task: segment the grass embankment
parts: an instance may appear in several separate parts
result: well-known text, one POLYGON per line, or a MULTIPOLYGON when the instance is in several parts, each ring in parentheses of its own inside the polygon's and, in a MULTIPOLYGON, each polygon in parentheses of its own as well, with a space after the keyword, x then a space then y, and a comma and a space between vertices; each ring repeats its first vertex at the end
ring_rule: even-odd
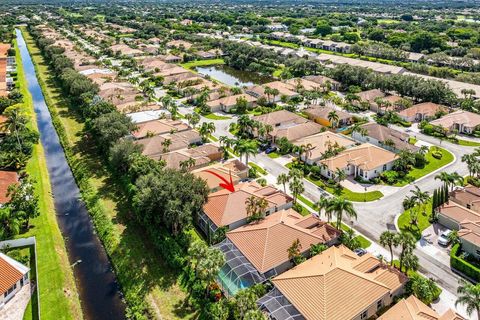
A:
MULTIPOLYGON (((97 155, 96 150, 83 132, 84 125, 65 99, 60 90, 58 85, 30 35, 24 30, 24 35, 37 68, 37 75, 42 86, 43 92, 68 159, 78 183, 99 235, 103 242, 128 302, 132 297, 148 303, 152 312, 157 318, 172 319, 191 319, 195 317, 195 310, 190 310, 184 303, 186 295, 180 288, 176 271, 171 269, 161 260, 144 234, 143 230, 129 219, 129 205, 126 197, 115 180, 103 166, 101 158, 97 155)), ((55 317, 59 315, 57 306, 52 303, 56 310, 55 317)))
POLYGON ((445 149, 436 147, 436 151, 443 153, 440 159, 433 158, 433 153, 434 151, 432 147, 425 156, 427 163, 423 168, 413 168, 402 180, 397 182, 394 186, 404 186, 442 167, 454 161, 454 157, 452 153, 451 153, 445 149))
POLYGON ((190 61, 185 63, 179 64, 183 67, 187 69, 192 69, 196 67, 208 66, 215 65, 225 64, 225 63, 224 59, 220 58, 219 59, 215 59, 201 60, 190 61))
POLYGON ((256 172, 262 174, 260 175, 265 175, 269 173, 264 169, 256 164, 252 162, 249 162, 248 165, 256 171, 256 172))
POLYGON ((357 202, 368 202, 377 200, 383 197, 383 193, 377 190, 376 191, 362 192, 354 192, 344 187, 340 190, 336 190, 333 188, 328 186, 320 179, 316 179, 310 176, 307 176, 306 179, 333 195, 340 196, 347 200, 357 202))
POLYGON ((469 146, 476 147, 480 146, 480 143, 478 142, 468 140, 458 139, 457 140, 456 144, 463 146, 469 146))
MULTIPOLYGON (((73 275, 68 258, 63 238, 58 227, 47 166, 43 148, 40 143, 34 147, 32 156, 27 165, 26 171, 35 182, 35 192, 38 197, 38 206, 40 215, 30 221, 30 230, 26 233, 19 235, 18 238, 35 236, 37 243, 37 280, 40 290, 40 304, 42 319, 79 319, 83 318, 79 299, 73 275)), ((32 126, 37 129, 37 124, 33 106, 33 101, 28 88, 22 65, 20 53, 16 45, 16 57, 17 63, 18 85, 23 97, 23 110, 32 120, 32 126)), ((36 294, 31 299, 23 319, 37 319, 37 303, 36 294)))
POLYGON ((418 210, 418 206, 411 209, 407 210, 402 213, 398 219, 398 228, 403 232, 407 232, 411 234, 418 240, 420 240, 422 232, 432 224, 429 221, 429 214, 432 210, 432 203, 430 199, 429 202, 425 206, 425 214, 423 214, 423 210, 417 214, 418 218, 418 222, 416 226, 411 224, 411 216, 410 214, 412 210, 418 210))

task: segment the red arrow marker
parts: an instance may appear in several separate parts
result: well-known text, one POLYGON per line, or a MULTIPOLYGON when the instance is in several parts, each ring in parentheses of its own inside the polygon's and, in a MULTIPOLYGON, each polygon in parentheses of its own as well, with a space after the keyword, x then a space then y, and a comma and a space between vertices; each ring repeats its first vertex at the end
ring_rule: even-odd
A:
POLYGON ((230 191, 231 192, 235 192, 235 188, 233 183, 232 180, 231 172, 229 172, 230 176, 230 181, 227 181, 225 178, 218 174, 214 172, 209 170, 205 170, 205 172, 212 174, 217 177, 223 181, 223 183, 220 183, 219 186, 230 191))

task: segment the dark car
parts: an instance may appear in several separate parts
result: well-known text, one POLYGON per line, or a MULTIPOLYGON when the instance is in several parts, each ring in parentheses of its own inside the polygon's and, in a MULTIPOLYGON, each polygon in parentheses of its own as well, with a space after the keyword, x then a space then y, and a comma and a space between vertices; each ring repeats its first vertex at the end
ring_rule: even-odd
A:
POLYGON ((265 154, 269 154, 278 150, 277 149, 276 147, 270 147, 265 150, 265 154))
POLYGON ((368 252, 364 249, 360 248, 356 249, 355 248, 354 253, 357 254, 358 256, 362 256, 366 254, 368 252))

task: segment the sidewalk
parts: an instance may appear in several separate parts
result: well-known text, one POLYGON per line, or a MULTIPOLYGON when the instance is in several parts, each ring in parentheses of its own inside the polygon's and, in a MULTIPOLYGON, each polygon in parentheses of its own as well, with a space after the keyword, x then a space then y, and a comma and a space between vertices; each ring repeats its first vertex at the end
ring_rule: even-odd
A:
POLYGON ((24 313, 29 302, 33 291, 34 287, 31 283, 26 285, 8 302, 6 304, 0 311, 0 319, 5 320, 22 320, 24 313))

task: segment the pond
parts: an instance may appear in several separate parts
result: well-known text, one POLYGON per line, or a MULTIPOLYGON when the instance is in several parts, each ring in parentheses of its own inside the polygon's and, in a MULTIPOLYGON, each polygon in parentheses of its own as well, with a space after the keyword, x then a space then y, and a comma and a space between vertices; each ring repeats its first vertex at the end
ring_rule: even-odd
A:
POLYGON ((198 67, 197 66, 196 71, 204 75, 208 75, 213 79, 217 80, 229 86, 237 86, 241 87, 246 86, 250 86, 262 84, 275 80, 272 77, 253 72, 245 71, 238 70, 233 68, 226 65, 212 65, 214 66, 198 67))

